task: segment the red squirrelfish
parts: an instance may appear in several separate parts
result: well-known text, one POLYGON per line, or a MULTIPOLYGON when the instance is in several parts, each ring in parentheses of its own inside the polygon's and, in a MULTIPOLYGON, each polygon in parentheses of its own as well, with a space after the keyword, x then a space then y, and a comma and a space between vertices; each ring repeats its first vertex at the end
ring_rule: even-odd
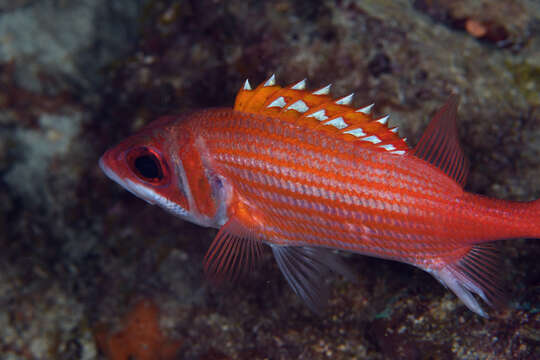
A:
POLYGON ((493 199, 463 191, 469 166, 458 142, 456 120, 458 101, 455 95, 437 112, 417 145, 413 149, 398 135, 397 128, 388 128, 388 116, 377 118, 370 114, 372 105, 356 109, 350 106, 353 94, 337 99, 328 96, 330 85, 314 91, 306 90, 305 80, 286 87, 277 86, 273 76, 253 90, 247 80, 235 99, 234 108, 207 109, 158 119, 105 153, 99 162, 106 175, 140 198, 157 205, 190 222, 219 229, 204 259, 205 271, 212 280, 233 279, 257 262, 264 243, 270 247, 281 271, 292 288, 313 310, 319 310, 326 300, 327 290, 321 278, 331 270, 353 278, 335 250, 345 251, 404 262, 425 270, 457 295, 469 309, 482 316, 487 316, 475 295, 490 305, 497 303, 502 294, 498 279, 497 254, 492 241, 503 239, 540 236, 540 203, 536 201, 522 203, 493 199))

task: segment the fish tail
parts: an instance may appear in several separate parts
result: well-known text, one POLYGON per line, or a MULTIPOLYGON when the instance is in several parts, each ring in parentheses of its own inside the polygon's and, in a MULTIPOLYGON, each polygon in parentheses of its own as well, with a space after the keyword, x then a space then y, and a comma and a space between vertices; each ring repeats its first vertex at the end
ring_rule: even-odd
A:
POLYGON ((508 228, 516 230, 504 237, 505 239, 518 238, 523 238, 540 239, 540 199, 527 202, 512 202, 511 205, 513 209, 511 223, 508 228))
POLYGON ((453 291, 470 310, 484 317, 488 317, 487 313, 481 307, 474 295, 478 296, 491 307, 502 307, 506 302, 506 296, 502 285, 500 261, 501 259, 500 252, 494 242, 460 248, 459 252, 463 254, 455 260, 449 262, 445 265, 436 269, 425 269, 446 287, 453 291))
POLYGON ((534 219, 534 228, 535 228, 533 232, 529 237, 533 238, 540 239, 540 199, 539 199, 532 201, 529 203, 531 208, 531 218, 534 219))
POLYGON ((484 317, 488 317, 487 313, 481 307, 475 295, 492 307, 503 307, 507 300, 506 292, 502 284, 502 268, 501 253, 497 245, 498 240, 516 238, 540 238, 540 199, 528 202, 513 202, 501 200, 483 198, 486 208, 497 209, 502 216, 487 228, 482 230, 484 240, 478 239, 473 243, 465 244, 449 255, 439 260, 437 264, 423 269, 430 273, 440 282, 456 294, 470 310, 484 317))
POLYGON ((463 204, 474 204, 475 208, 474 215, 463 220, 467 221, 474 222, 476 225, 467 240, 463 240, 466 245, 474 245, 480 243, 487 243, 499 240, 522 238, 540 239, 540 199, 526 202, 512 201, 489 198, 475 194, 467 193, 463 199, 463 204), (482 218, 482 221, 478 221, 478 217, 482 218))
POLYGON ((540 239, 540 199, 526 202, 510 202, 510 207, 512 216, 510 221, 511 225, 506 226, 512 230, 512 224, 515 231, 511 234, 505 236, 506 239, 513 238, 523 238, 540 239))

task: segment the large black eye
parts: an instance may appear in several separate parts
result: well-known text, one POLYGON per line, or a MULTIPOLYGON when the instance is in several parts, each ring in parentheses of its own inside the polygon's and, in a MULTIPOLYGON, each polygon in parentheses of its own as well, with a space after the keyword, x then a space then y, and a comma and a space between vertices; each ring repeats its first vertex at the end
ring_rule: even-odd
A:
POLYGON ((134 163, 135 168, 141 176, 147 179, 154 180, 160 180, 163 178, 163 174, 161 170, 161 166, 158 160, 155 155, 151 154, 146 154, 135 158, 134 163))
POLYGON ((168 180, 168 169, 165 161, 161 161, 161 155, 156 151, 147 147, 141 147, 130 150, 126 156, 129 166, 136 176, 142 180, 159 185, 161 185, 168 180))

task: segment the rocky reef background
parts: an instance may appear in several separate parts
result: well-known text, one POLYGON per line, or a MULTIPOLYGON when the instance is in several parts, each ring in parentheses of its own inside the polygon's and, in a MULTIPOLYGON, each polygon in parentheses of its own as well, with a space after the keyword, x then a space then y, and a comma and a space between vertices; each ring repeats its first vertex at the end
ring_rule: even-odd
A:
POLYGON ((309 1, 129 0, 0 0, 0 359, 367 359, 540 359, 540 242, 525 239, 501 242, 502 270, 510 294, 507 308, 492 310, 487 320, 472 313, 429 275, 404 264, 351 255, 346 260, 358 273, 358 284, 332 279, 334 292, 325 315, 313 315, 289 289, 269 254, 258 271, 239 283, 217 289, 204 282, 202 260, 215 231, 188 224, 144 203, 105 178, 96 164, 104 150, 156 117, 195 108, 232 105, 235 94, 247 77, 255 85, 275 72, 282 86, 306 78, 313 89, 331 82, 336 97, 355 90, 358 107, 375 101, 375 114, 392 114, 390 121, 415 145, 433 112, 453 93, 460 94, 460 138, 472 165, 466 189, 494 197, 518 200, 540 199, 540 2, 533 0, 497 1, 481 0, 309 1))

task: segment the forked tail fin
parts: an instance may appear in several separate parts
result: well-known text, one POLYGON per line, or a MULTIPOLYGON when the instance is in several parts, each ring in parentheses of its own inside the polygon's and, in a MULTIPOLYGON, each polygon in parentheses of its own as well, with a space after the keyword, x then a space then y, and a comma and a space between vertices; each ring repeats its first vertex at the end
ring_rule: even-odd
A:
POLYGON ((476 294, 489 305, 493 307, 499 307, 505 304, 505 293, 501 285, 501 278, 500 257, 499 252, 493 243, 487 243, 473 246, 465 250, 466 254, 458 260, 445 266, 439 270, 427 269, 430 273, 446 287, 453 291, 463 302, 469 309, 479 315, 488 318, 487 314, 482 308, 474 296, 476 294))

